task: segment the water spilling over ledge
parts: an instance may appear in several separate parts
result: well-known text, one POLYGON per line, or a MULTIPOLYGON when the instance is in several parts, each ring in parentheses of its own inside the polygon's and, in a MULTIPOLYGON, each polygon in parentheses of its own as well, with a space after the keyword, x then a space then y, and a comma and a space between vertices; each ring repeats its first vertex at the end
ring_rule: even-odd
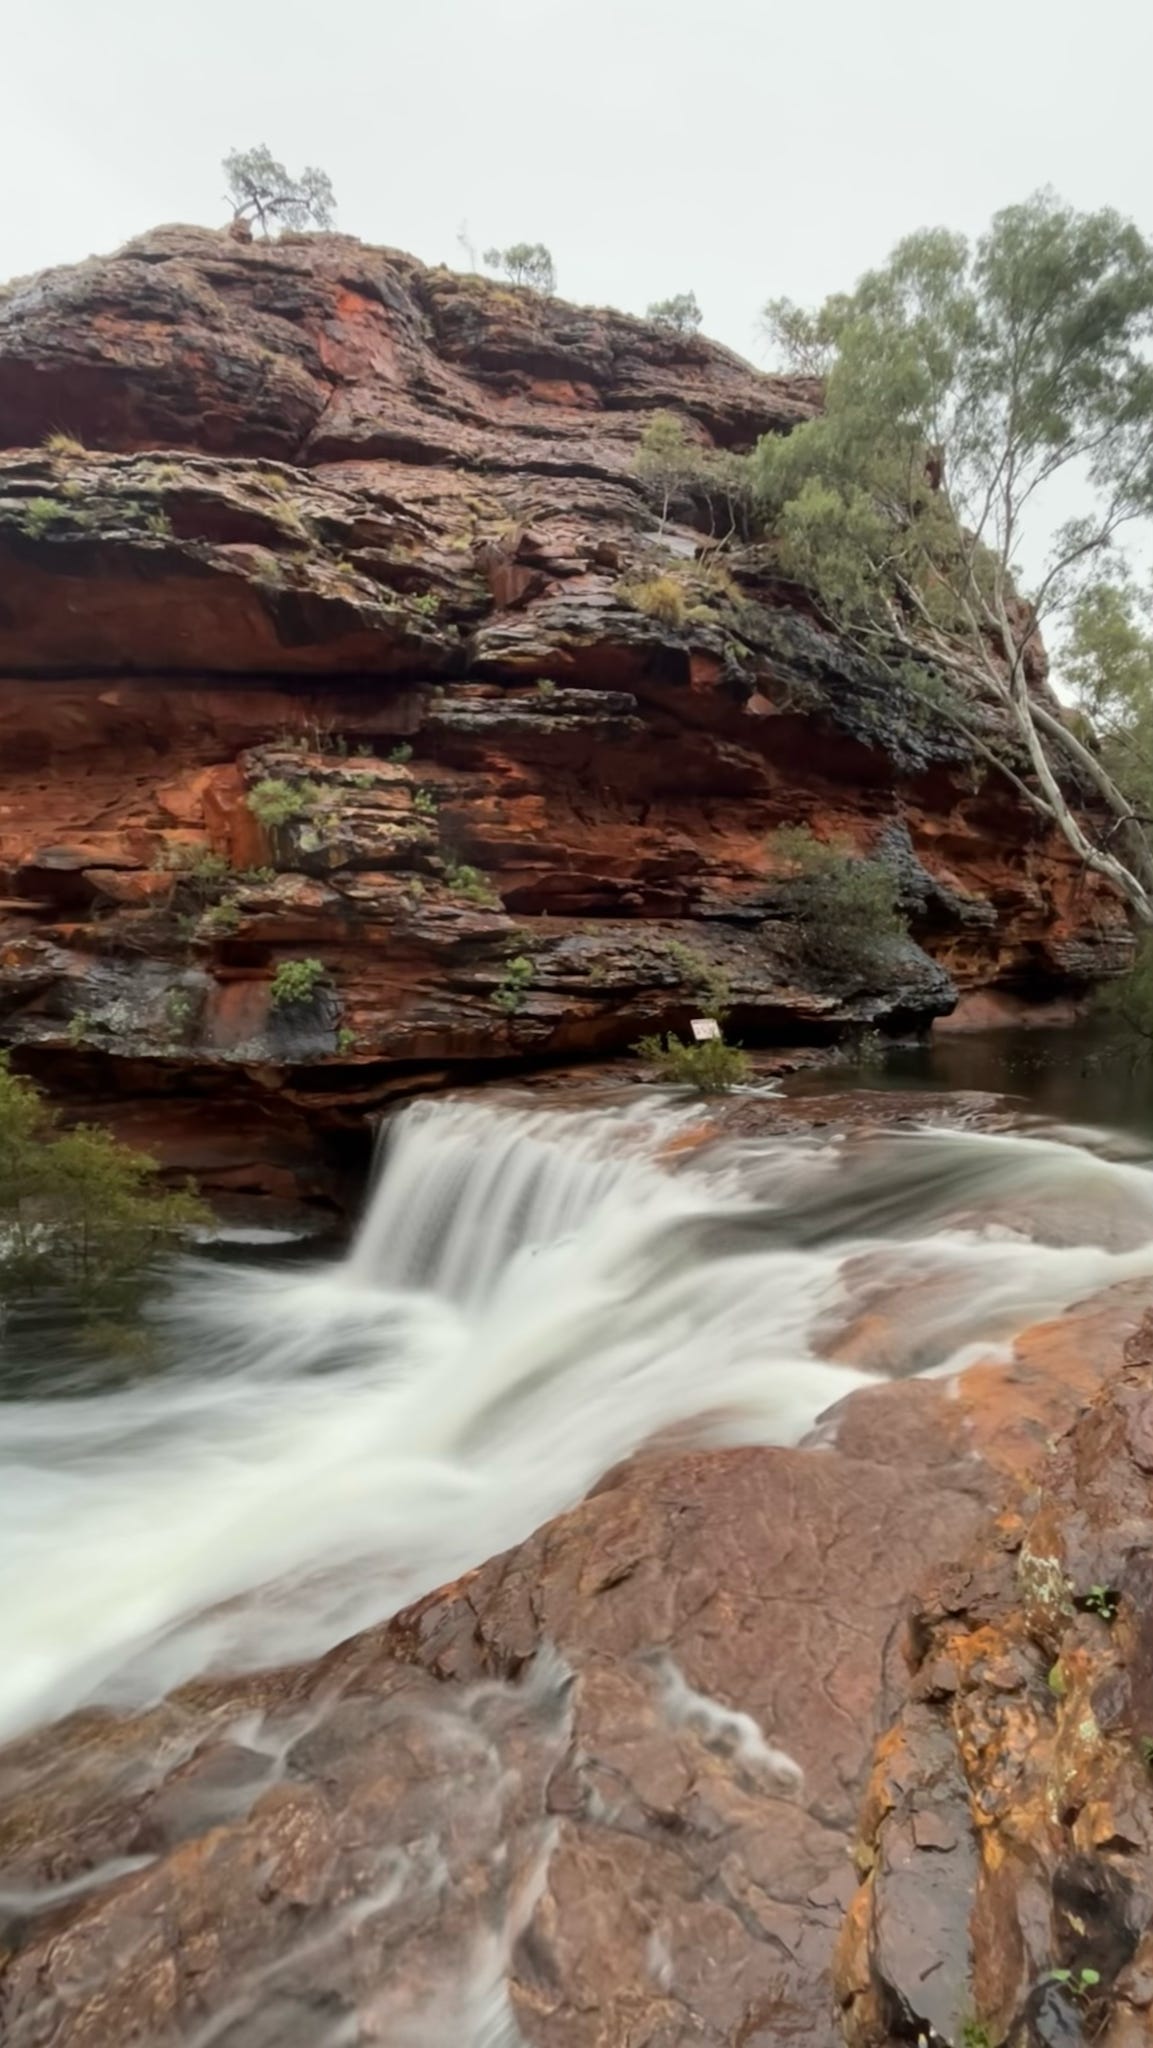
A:
POLYGON ((708 2043, 730 2039, 737 1986, 808 2048, 831 2045, 830 1944, 852 1888, 844 1851, 874 1736, 890 1710, 900 1618, 921 1568, 962 1551, 1068 1393, 1044 1346, 1014 1334, 1090 1295, 1103 1304, 1069 1319, 1077 1354, 1102 1360, 1153 1297, 1153 1174, 1073 1138, 934 1128, 731 1133, 692 1105, 640 1092, 596 1112, 542 1108, 529 1100, 420 1102, 390 1126, 358 1231, 341 1259, 285 1265, 187 1260, 152 1311, 171 1369, 107 1390, 6 1402, 0 1410, 0 1605, 3 1612, 0 1929, 13 1952, 0 1999, 12 2047, 118 2048, 162 1959, 147 2039, 188 2048, 330 2048, 377 2041, 424 2048, 552 2043, 585 2009, 700 2012, 708 2043), (734 1970, 707 1992, 699 1962, 719 1945, 734 1970), (1026 1412, 979 1407, 998 1372, 1026 1412), (755 1929, 789 1927, 788 1959, 755 1929))

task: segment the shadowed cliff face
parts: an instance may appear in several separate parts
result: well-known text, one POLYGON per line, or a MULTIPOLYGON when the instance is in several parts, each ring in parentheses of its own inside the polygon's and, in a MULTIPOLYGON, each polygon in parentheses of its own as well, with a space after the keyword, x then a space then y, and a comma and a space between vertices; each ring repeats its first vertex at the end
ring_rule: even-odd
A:
POLYGON ((1121 911, 1016 797, 959 753, 956 740, 821 630, 753 548, 716 573, 708 533, 658 522, 634 470, 639 439, 655 409, 674 409, 701 445, 742 449, 809 416, 813 385, 761 375, 715 345, 323 236, 245 247, 216 232, 169 227, 104 258, 21 282, 0 298, 0 697, 0 1031, 36 1071, 97 1101, 198 1095, 229 1104, 233 1148, 219 1174, 245 1176, 262 1132, 291 1159, 318 1124, 354 1123, 398 1084, 531 1059, 611 1054, 652 1028, 685 1028, 710 974, 728 978, 734 1034, 750 1043, 829 1036, 845 1025, 924 1023, 976 999, 1000 1013, 1071 996, 1125 962, 1121 911), (896 861, 913 935, 855 979, 829 981, 807 966, 765 835, 797 822, 896 861), (672 627, 636 608, 622 587, 659 571, 683 579, 686 617, 672 627), (318 958, 328 973, 310 1004, 271 1002, 278 965, 318 958), (302 792, 295 817, 262 826, 247 799, 268 780, 302 792))

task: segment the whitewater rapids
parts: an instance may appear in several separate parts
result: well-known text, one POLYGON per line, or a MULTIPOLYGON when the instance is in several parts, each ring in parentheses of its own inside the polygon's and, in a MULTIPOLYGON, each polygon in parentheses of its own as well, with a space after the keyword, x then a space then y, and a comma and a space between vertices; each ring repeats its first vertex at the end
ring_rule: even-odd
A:
POLYGON ((142 1704, 201 1670, 237 1670, 313 1656, 510 1545, 583 1496, 607 1469, 664 1431, 707 1443, 797 1443, 831 1404, 873 1376, 822 1357, 824 1334, 850 1315, 861 1258, 883 1256, 889 1278, 941 1280, 916 1294, 918 1369, 948 1374, 1015 1330, 1115 1281, 1153 1273, 1153 1175, 1054 1139, 936 1131, 849 1141, 778 1138, 695 1146, 702 1114, 643 1095, 627 1109, 574 1113, 446 1101, 414 1105, 393 1122, 359 1234, 340 1262, 274 1271, 185 1260, 156 1313, 181 1362, 174 1371, 106 1393, 0 1403, 0 1735, 7 1737, 90 1701, 142 1704))

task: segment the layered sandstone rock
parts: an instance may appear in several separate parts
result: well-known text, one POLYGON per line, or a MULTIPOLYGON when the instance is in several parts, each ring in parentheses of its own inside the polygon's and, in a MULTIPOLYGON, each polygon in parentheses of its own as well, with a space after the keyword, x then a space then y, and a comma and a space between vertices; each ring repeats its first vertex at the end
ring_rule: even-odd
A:
POLYGON ((85 1100, 213 1097, 236 1128, 263 1125, 291 1152, 295 1125, 353 1126, 396 1087, 526 1061, 615 1053, 648 1029, 685 1026, 711 974, 730 983, 734 1033, 750 1043, 830 1035, 847 1025, 924 1025, 973 990, 1028 1004, 1070 997, 1125 959, 1120 910, 1013 794, 959 753, 955 738, 821 631, 755 547, 719 567, 702 505, 663 529, 636 473, 637 441, 656 408, 673 409, 700 445, 740 449, 809 415, 812 385, 763 376, 713 344, 324 236, 246 246, 209 231, 171 227, 94 261, 14 284, 0 296, 0 613, 0 1031, 31 1067, 85 1100), (765 837, 796 822, 896 863, 914 936, 863 972, 830 979, 807 964, 765 837), (312 1004, 276 1008, 269 999, 278 965, 317 958, 328 975, 312 1004), (637 607, 636 586, 657 571, 681 580, 684 616, 672 626, 637 607), (264 830, 246 800, 269 779, 300 792, 298 818, 264 830))

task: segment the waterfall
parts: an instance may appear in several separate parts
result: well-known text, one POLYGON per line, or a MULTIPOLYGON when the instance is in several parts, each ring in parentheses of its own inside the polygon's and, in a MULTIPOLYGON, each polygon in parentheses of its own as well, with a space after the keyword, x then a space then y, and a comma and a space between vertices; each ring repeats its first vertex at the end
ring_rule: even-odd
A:
POLYGON ((797 1442, 837 1399, 874 1376, 822 1357, 826 1332, 848 1316, 871 1260, 889 1287, 928 1280, 907 1295, 917 1369, 946 1373, 1019 1327, 1113 1281, 1153 1270, 1153 1180, 1146 1171, 1049 1138, 938 1132, 846 1140, 782 1137, 710 1144, 701 1111, 658 1107, 646 1092, 633 1110, 583 1114, 445 1100, 410 1107, 393 1123, 359 1231, 344 1258, 301 1270, 182 1261, 156 1314, 175 1367, 108 1392, 0 1404, 0 1732, 16 1732, 88 1700, 147 1701, 193 1673, 311 1656, 506 1547, 583 1496, 607 1468, 672 1429, 705 1442, 797 1442))

